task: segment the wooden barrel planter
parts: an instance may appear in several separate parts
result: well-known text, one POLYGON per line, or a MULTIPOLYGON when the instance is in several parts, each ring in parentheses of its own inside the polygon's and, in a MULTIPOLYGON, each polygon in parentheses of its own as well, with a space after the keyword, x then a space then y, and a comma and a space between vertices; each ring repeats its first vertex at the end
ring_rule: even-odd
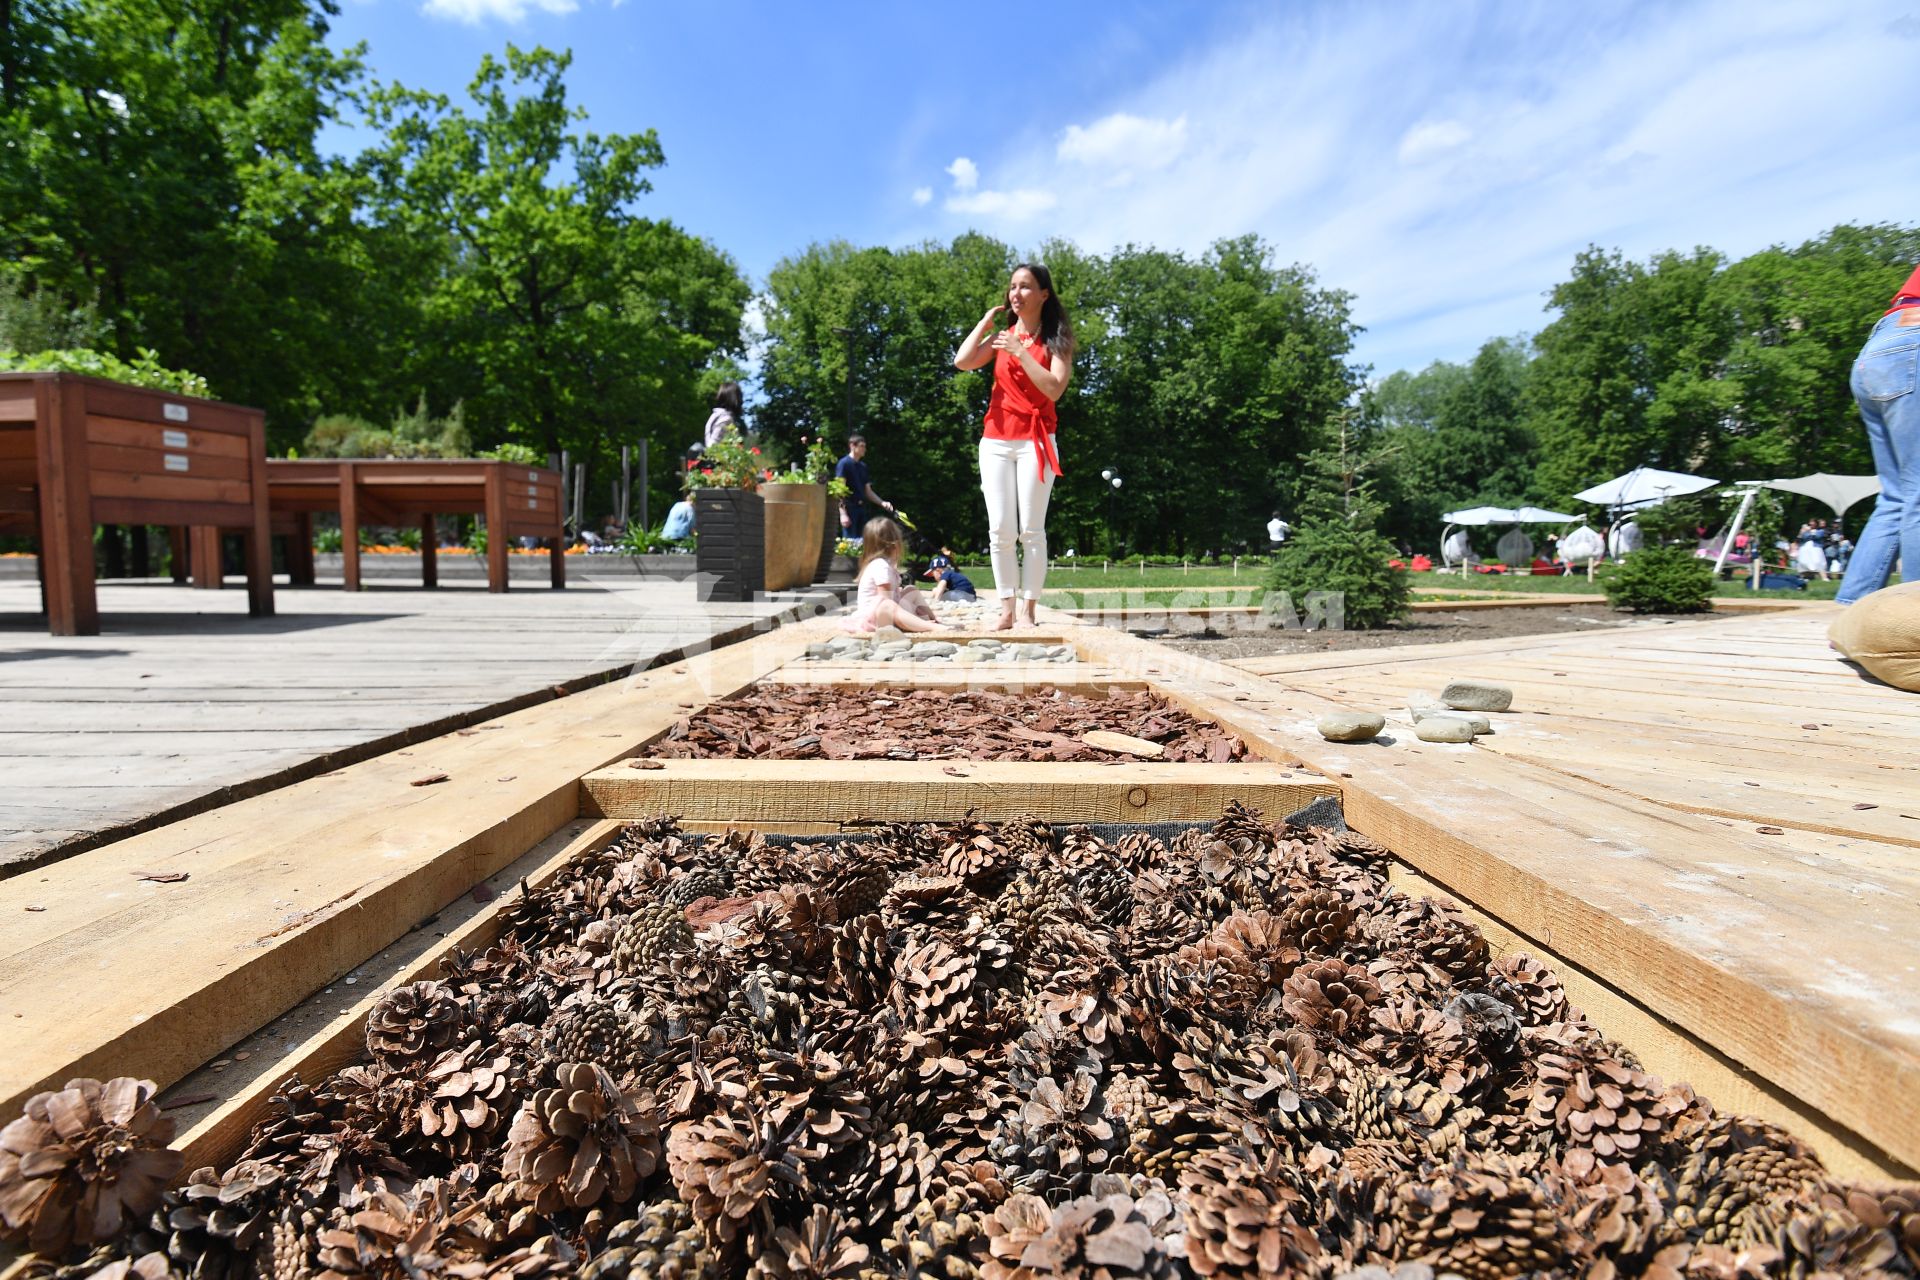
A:
POLYGON ((699 534, 696 551, 697 572, 712 578, 709 600, 725 602, 749 601, 764 588, 766 546, 764 505, 760 495, 750 490, 705 488, 694 490, 695 526, 699 534))
POLYGON ((824 518, 825 486, 806 484, 767 484, 759 490, 764 512, 764 549, 767 590, 784 590, 808 585, 814 581, 821 538, 819 524, 824 518))

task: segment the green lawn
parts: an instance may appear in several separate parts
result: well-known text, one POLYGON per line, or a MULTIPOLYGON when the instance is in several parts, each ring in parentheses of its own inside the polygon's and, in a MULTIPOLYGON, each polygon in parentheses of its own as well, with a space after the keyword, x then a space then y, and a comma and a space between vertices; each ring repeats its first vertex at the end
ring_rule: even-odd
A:
MULTIPOLYGON (((1155 606, 1258 605, 1264 595, 1267 566, 1243 565, 1237 575, 1230 567, 1156 567, 1080 565, 1053 564, 1049 569, 1044 602, 1056 608, 1082 608, 1155 606)), ((1469 600, 1474 592, 1511 592, 1579 595, 1601 593, 1612 566, 1602 566, 1591 584, 1582 572, 1571 576, 1414 574, 1414 587, 1438 590, 1441 594, 1422 593, 1417 599, 1469 600)), ((1833 599, 1839 580, 1810 581, 1805 591, 1782 590, 1751 592, 1744 578, 1716 582, 1716 595, 1796 599, 1833 599)), ((982 593, 993 590, 994 580, 989 564, 962 565, 963 571, 982 593)))

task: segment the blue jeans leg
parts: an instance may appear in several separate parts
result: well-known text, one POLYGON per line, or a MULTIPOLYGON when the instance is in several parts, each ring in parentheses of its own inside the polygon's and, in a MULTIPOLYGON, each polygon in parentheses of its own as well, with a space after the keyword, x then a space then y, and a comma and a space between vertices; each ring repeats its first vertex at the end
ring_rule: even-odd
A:
POLYGON ((1898 558, 1904 580, 1920 580, 1920 324, 1900 325, 1899 320, 1912 308, 1880 320, 1853 367, 1851 385, 1865 424, 1881 488, 1874 511, 1858 541, 1837 597, 1842 604, 1852 602, 1884 586, 1898 558))

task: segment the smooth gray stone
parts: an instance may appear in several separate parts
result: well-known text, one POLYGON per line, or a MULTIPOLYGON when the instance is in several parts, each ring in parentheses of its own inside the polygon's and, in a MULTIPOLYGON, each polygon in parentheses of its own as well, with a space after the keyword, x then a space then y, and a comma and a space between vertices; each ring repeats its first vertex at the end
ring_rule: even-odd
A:
POLYGON ((1504 712, 1511 706, 1513 694, 1510 688, 1489 683, 1464 680, 1456 680, 1449 683, 1442 692, 1440 700, 1452 709, 1485 712, 1504 712))
POLYGON ((839 652, 830 642, 808 644, 804 653, 808 659, 830 658, 839 652))
POLYGON ((984 649, 998 649, 1004 647, 1004 642, 990 638, 977 638, 967 641, 967 648, 984 649))
POLYGON ((1470 743, 1474 736, 1474 725, 1465 718, 1451 715, 1429 715, 1415 724, 1415 735, 1420 741, 1438 743, 1470 743))
POLYGON ((1430 696, 1423 693, 1409 696, 1408 710, 1415 725, 1428 716, 1439 714, 1450 714, 1449 708, 1430 696))
POLYGON ((958 646, 950 642, 938 641, 929 641, 913 644, 912 649, 916 657, 949 657, 958 652, 958 646))
POLYGON ((1069 651, 1055 655, 1049 660, 1056 663, 1072 663, 1078 660, 1073 652, 1069 651))
POLYGON ((1475 736, 1489 734, 1493 731, 1489 717, 1482 713, 1471 711, 1449 711, 1441 714, 1462 718, 1472 725, 1475 736))
POLYGON ((1337 742, 1361 742, 1374 738, 1384 729, 1385 719, 1382 714, 1369 712, 1337 711, 1325 714, 1318 719, 1316 726, 1323 738, 1337 742))

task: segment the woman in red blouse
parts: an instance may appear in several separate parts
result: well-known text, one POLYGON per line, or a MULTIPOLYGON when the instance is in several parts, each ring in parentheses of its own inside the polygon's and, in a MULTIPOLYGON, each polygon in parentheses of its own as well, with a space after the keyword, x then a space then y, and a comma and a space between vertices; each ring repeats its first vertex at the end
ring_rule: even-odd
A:
POLYGON ((1057 428, 1056 404, 1069 382, 1075 340, 1069 319, 1053 290, 1050 273, 1043 265, 1022 263, 1012 271, 1004 305, 991 308, 961 344, 953 363, 964 372, 994 363, 994 380, 979 451, 982 487, 987 507, 992 570, 1002 610, 994 629, 1009 629, 1018 622, 1037 626, 1037 607, 1048 563, 1044 521, 1053 480, 1061 474, 1055 439, 1057 428), (1012 313, 1013 325, 995 334, 995 319, 1004 311, 1012 313), (1016 568, 1015 539, 1022 555, 1016 568))

